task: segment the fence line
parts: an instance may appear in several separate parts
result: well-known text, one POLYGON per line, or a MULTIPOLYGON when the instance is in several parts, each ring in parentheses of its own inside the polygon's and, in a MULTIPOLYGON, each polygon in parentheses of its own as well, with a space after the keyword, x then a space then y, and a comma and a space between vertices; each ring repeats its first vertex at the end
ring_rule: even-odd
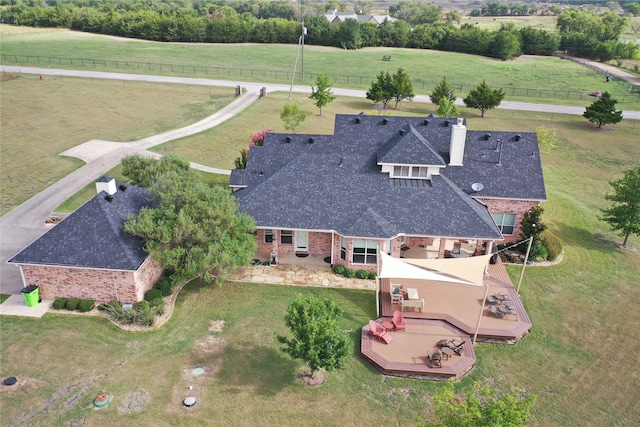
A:
MULTIPOLYGON (((65 66, 88 67, 95 69, 99 67, 114 70, 136 70, 150 72, 166 72, 196 75, 218 76, 239 78, 264 79, 289 82, 292 76, 290 71, 210 66, 203 66, 179 64, 171 64, 131 61, 79 58, 47 57, 34 55, 0 54, 0 58, 3 63, 14 63, 32 65, 39 64, 65 66)), ((584 99, 589 97, 588 93, 578 91, 532 88, 520 88, 508 87, 502 89, 507 96, 514 96, 538 98, 571 99, 584 99)), ((333 85, 368 85, 374 80, 369 76, 331 75, 333 85)), ((613 77, 613 80, 629 89, 630 94, 617 97, 619 102, 640 102, 640 86, 636 85, 625 80, 613 77)), ((422 90, 429 90, 439 82, 430 82, 419 80, 413 80, 413 86, 422 90)), ((452 85, 458 92, 467 93, 476 86, 466 85, 452 85)), ((318 77, 318 73, 304 73, 304 81, 313 82, 318 77)), ((587 66, 600 74, 607 74, 600 69, 586 63, 582 65, 587 66)))

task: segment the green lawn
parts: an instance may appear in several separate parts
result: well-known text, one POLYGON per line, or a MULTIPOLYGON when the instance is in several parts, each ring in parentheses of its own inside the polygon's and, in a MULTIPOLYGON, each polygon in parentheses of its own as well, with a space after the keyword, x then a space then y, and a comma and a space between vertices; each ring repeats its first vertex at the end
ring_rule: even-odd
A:
MULTIPOLYGON (((490 86, 502 87, 507 94, 507 99, 573 105, 588 105, 593 101, 586 95, 596 90, 603 91, 604 78, 592 71, 573 62, 551 57, 536 58, 524 57, 505 62, 484 57, 428 50, 381 48, 370 48, 351 51, 334 48, 306 45, 304 52, 305 82, 296 80, 297 84, 312 84, 318 72, 329 74, 335 86, 367 89, 380 71, 394 72, 400 67, 404 68, 412 79, 416 93, 427 95, 445 74, 452 85, 462 85, 461 95, 485 79, 490 86), (583 93, 583 99, 566 96, 567 91, 583 93), (381 61, 382 55, 392 55, 392 62, 381 61)), ((2 49, 6 65, 14 65, 14 54, 22 65, 124 72, 192 76, 242 81, 290 83, 297 50, 297 45, 159 43, 58 30, 3 36, 2 49), (50 63, 48 58, 39 60, 35 57, 67 58, 61 61, 50 63), (27 61, 25 55, 31 55, 27 61)), ((640 110, 639 98, 617 84, 606 87, 621 103, 620 108, 640 110)), ((12 26, 0 25, 0 32, 13 30, 12 26)), ((298 65, 298 75, 303 66, 298 65)))

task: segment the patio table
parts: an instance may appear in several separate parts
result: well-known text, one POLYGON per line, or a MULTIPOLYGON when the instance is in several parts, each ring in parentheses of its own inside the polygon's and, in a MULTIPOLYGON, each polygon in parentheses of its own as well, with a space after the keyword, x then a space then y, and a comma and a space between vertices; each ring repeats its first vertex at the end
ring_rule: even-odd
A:
POLYGON ((407 293, 409 301, 410 300, 417 300, 419 299, 418 290, 415 288, 407 288, 407 293))
POLYGON ((445 357, 446 355, 446 360, 450 359, 448 358, 454 355, 454 352, 451 348, 447 347, 441 347, 440 350, 445 357))

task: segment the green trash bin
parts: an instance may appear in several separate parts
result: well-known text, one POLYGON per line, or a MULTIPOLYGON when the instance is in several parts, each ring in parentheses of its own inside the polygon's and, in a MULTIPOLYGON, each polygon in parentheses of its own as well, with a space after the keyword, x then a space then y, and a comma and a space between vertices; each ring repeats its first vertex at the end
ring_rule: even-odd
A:
POLYGON ((39 287, 35 285, 29 285, 21 290, 21 294, 22 293, 25 300, 26 305, 30 307, 34 307, 38 305, 39 301, 39 287))

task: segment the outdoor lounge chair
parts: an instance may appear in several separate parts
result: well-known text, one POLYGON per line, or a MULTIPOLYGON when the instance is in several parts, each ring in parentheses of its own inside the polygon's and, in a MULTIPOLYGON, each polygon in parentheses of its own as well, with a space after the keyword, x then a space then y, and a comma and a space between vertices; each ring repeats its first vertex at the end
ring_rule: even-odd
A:
POLYGON ((448 340, 444 339, 439 341, 438 341, 436 345, 439 348, 445 348, 445 347, 450 349, 458 355, 461 356, 464 350, 464 346, 465 342, 463 341, 459 341, 459 342, 454 339, 448 340))
POLYGON ((442 366, 441 362, 442 360, 442 356, 440 352, 439 351, 436 351, 428 353, 427 358, 431 367, 434 368, 441 368, 442 366))
POLYGON ((489 312, 498 318, 503 318, 507 315, 514 315, 517 321, 517 314, 513 308, 509 308, 501 306, 490 306, 489 308, 489 312))
POLYGON ((392 321, 396 331, 402 330, 405 330, 406 326, 406 322, 401 311, 394 311, 392 321))
POLYGON ((385 331, 384 327, 379 324, 373 320, 369 321, 370 334, 371 334, 387 344, 391 343, 394 339, 385 331))

